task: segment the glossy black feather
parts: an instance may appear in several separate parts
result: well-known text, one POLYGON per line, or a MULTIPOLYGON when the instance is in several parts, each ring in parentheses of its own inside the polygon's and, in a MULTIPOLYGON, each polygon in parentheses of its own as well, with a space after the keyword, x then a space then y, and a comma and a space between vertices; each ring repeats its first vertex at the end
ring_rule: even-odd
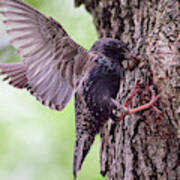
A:
POLYGON ((120 82, 121 78, 123 78, 123 70, 121 64, 126 55, 128 51, 124 43, 118 40, 110 38, 99 39, 92 47, 90 50, 100 55, 94 60, 96 62, 96 66, 90 71, 88 76, 83 82, 80 88, 76 93, 75 98, 76 122, 76 140, 74 154, 74 176, 76 177, 77 173, 81 168, 82 164, 94 141, 95 135, 99 133, 100 129, 109 118, 115 118, 112 112, 116 106, 111 99, 115 99, 119 90, 120 82))

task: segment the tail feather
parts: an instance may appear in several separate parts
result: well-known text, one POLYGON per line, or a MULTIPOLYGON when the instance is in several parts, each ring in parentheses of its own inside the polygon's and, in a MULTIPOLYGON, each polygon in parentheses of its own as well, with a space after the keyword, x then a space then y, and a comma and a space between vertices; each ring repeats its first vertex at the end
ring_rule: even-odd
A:
POLYGON ((77 173, 81 168, 83 162, 86 156, 90 149, 90 148, 94 141, 94 136, 87 134, 83 134, 80 138, 76 137, 76 141, 74 153, 74 158, 73 169, 73 173, 75 178, 77 177, 77 173))
POLYGON ((26 68, 24 64, 22 63, 0 63, 0 67, 1 75, 6 75, 6 77, 2 80, 9 80, 9 84, 17 88, 23 88, 27 87, 27 81, 26 72, 26 68))

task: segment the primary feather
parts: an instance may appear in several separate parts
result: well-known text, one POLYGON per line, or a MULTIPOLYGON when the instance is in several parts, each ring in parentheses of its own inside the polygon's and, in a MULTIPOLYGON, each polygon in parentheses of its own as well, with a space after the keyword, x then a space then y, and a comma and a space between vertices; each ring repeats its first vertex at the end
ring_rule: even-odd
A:
MULTIPOLYGON (((1 0, 0 5, 2 12, 6 19, 4 22, 7 28, 7 31, 11 38, 11 42, 17 49, 23 61, 21 65, 24 71, 22 75, 26 77, 27 88, 35 97, 45 105, 53 109, 62 110, 69 101, 83 79, 82 73, 84 76, 88 70, 93 64, 92 60, 95 54, 89 52, 74 42, 68 35, 59 23, 52 18, 48 18, 41 14, 41 13, 30 6, 19 0, 1 0)), ((10 64, 5 64, 1 63, 0 67, 6 66, 7 68, 13 66, 10 64)), ((15 77, 9 76, 11 82, 15 77)), ((24 79, 18 78, 19 81, 24 81, 24 79)))

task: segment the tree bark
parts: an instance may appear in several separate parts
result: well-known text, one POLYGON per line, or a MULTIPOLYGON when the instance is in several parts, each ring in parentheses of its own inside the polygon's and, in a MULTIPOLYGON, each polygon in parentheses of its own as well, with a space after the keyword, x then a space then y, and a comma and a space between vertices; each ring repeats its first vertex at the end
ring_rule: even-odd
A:
POLYGON ((129 62, 124 63, 125 72, 123 78, 120 83, 120 87, 117 99, 121 104, 123 104, 133 86, 138 82, 141 89, 133 99, 132 106, 135 107, 141 105, 150 101, 152 94, 150 87, 154 90, 156 95, 159 93, 160 97, 154 107, 148 109, 137 113, 133 115, 126 115, 123 120, 116 123, 110 119, 104 126, 101 131, 101 173, 104 177, 106 174, 108 180, 127 180, 138 179, 147 180, 151 179, 170 180, 176 180, 180 179, 180 32, 180 2, 177 0, 92 0, 75 0, 75 5, 78 6, 84 4, 87 10, 92 14, 95 25, 97 29, 99 38, 106 37, 111 37, 119 39, 125 42, 133 55, 136 56, 139 61, 129 68, 129 62))

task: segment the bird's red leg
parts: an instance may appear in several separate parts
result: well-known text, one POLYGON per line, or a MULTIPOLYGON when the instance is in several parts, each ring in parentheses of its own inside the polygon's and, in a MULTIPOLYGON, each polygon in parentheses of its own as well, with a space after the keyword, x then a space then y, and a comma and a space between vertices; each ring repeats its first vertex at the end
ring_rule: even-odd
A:
POLYGON ((135 113, 139 111, 145 110, 153 106, 158 99, 159 97, 159 95, 155 97, 151 97, 151 101, 148 103, 133 109, 130 109, 129 112, 131 114, 135 113))
MULTIPOLYGON (((126 100, 124 104, 125 109, 126 108, 130 105, 131 108, 132 106, 132 99, 136 94, 138 91, 139 81, 137 81, 135 86, 131 91, 126 100)), ((120 115, 120 119, 123 120, 124 116, 124 115, 122 112, 120 115)))
POLYGON ((139 82, 137 81, 135 86, 130 93, 127 98, 124 104, 125 107, 128 107, 129 104, 131 108, 132 106, 132 99, 136 94, 138 91, 139 82))
MULTIPOLYGON (((155 96, 155 93, 151 87, 150 90, 152 95, 151 97, 151 101, 146 104, 140 106, 136 108, 130 109, 128 111, 129 114, 132 114, 140 111, 145 110, 149 108, 153 107, 153 106, 158 99, 159 98, 159 94, 158 96, 155 96)), ((136 85, 131 92, 124 104, 124 105, 126 108, 129 104, 131 100, 132 102, 132 97, 137 93, 138 89, 138 83, 136 83, 136 85)), ((123 113, 121 113, 120 118, 122 121, 123 117, 123 113)))

